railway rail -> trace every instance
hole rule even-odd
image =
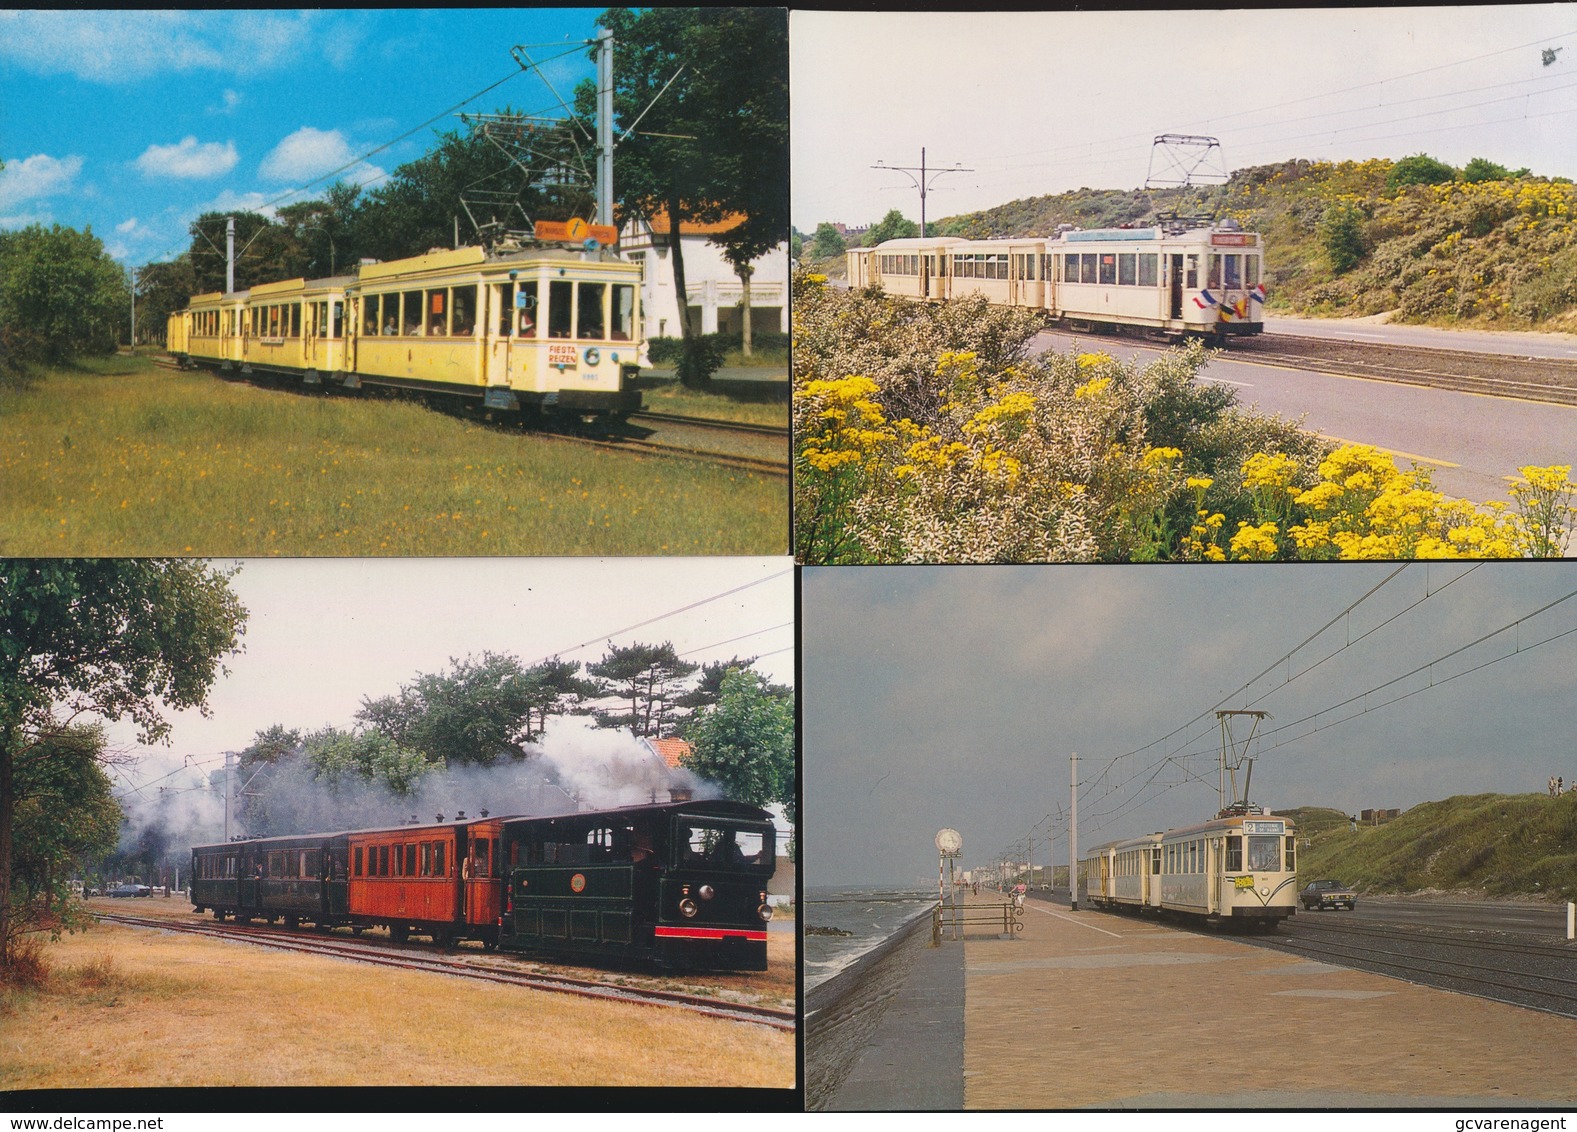
[[[211,923],[98,912],[95,919],[127,926],[158,929],[368,963],[393,968],[442,974],[609,1001],[683,1009],[700,1015],[794,1031],[796,1024],[793,1011],[678,992],[646,989],[561,975],[513,970],[506,966],[485,965],[463,959],[367,941],[341,939],[248,924]]]
[[[1403,978],[1407,981],[1577,1018],[1577,949],[1568,946],[1469,936],[1463,933],[1386,928],[1347,923],[1306,923],[1300,918],[1289,932],[1248,942],[1317,960]]]
[[[1264,364],[1474,393],[1577,406],[1577,364],[1566,360],[1425,347],[1339,341],[1321,338],[1269,333],[1261,337],[1234,340],[1228,354]]]

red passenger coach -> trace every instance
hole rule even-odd
[[[478,939],[490,945],[497,940],[498,888],[491,864],[501,825],[497,819],[478,819],[425,826],[407,826],[348,834],[350,875],[346,911],[356,922],[387,925],[393,940],[403,941],[414,931],[445,945],[464,938]]]

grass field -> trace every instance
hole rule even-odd
[[[105,924],[46,947],[53,974],[42,990],[13,991],[0,998],[0,1026],[11,1039],[0,1044],[0,1089],[148,1086],[527,1085],[622,1086],[626,1085],[794,1087],[796,1035],[667,1009],[594,1000],[267,949],[255,946]],[[770,960],[792,987],[793,941],[789,935]],[[148,901],[113,901],[131,911],[146,915]],[[730,985],[740,976],[713,976],[711,981]]]
[[[544,435],[487,427],[409,401],[288,391],[156,368],[142,357],[110,359],[77,369],[52,371],[27,389],[0,391],[0,555],[130,555],[262,556],[269,555],[698,555],[787,553],[787,481],[690,461],[589,449]]]

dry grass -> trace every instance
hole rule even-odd
[[[93,930],[47,946],[54,972],[45,989],[0,998],[0,1089],[160,1086],[516,1085],[654,1085],[794,1087],[795,1035],[653,1007],[617,1004],[204,939],[102,924]]]

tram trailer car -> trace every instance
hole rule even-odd
[[[357,275],[315,280],[296,279],[256,286],[247,291],[193,295],[187,309],[169,316],[168,351],[181,364],[230,372],[272,374],[313,386],[329,383],[356,390],[365,384],[476,398],[488,409],[573,415],[588,420],[621,420],[643,407],[636,384],[641,362],[640,265],[586,251],[546,246],[498,255],[473,246],[359,268]]]
[[[1148,228],[1064,229],[1052,237],[971,241],[950,237],[896,240],[847,252],[850,287],[876,286],[896,296],[929,302],[980,295],[989,303],[1040,311],[1051,324],[1082,332],[1127,330],[1166,337],[1206,336],[1218,342],[1263,332],[1263,250],[1261,237],[1228,220],[1212,225],[1159,224]]]
[[[1237,815],[1222,816],[1202,824],[1095,847],[1083,859],[1089,903],[1102,908],[1167,914],[1209,923],[1272,930],[1279,921],[1295,914],[1297,906],[1295,832],[1291,820],[1267,815]]]
[[[472,938],[486,946],[550,956],[649,963],[663,968],[766,970],[767,885],[775,868],[775,832],[769,813],[740,803],[712,801],[659,804],[545,817],[492,817],[348,832],[242,840],[193,848],[193,909],[245,921],[313,923],[321,929],[385,927],[396,942],[424,934],[441,946]]]

